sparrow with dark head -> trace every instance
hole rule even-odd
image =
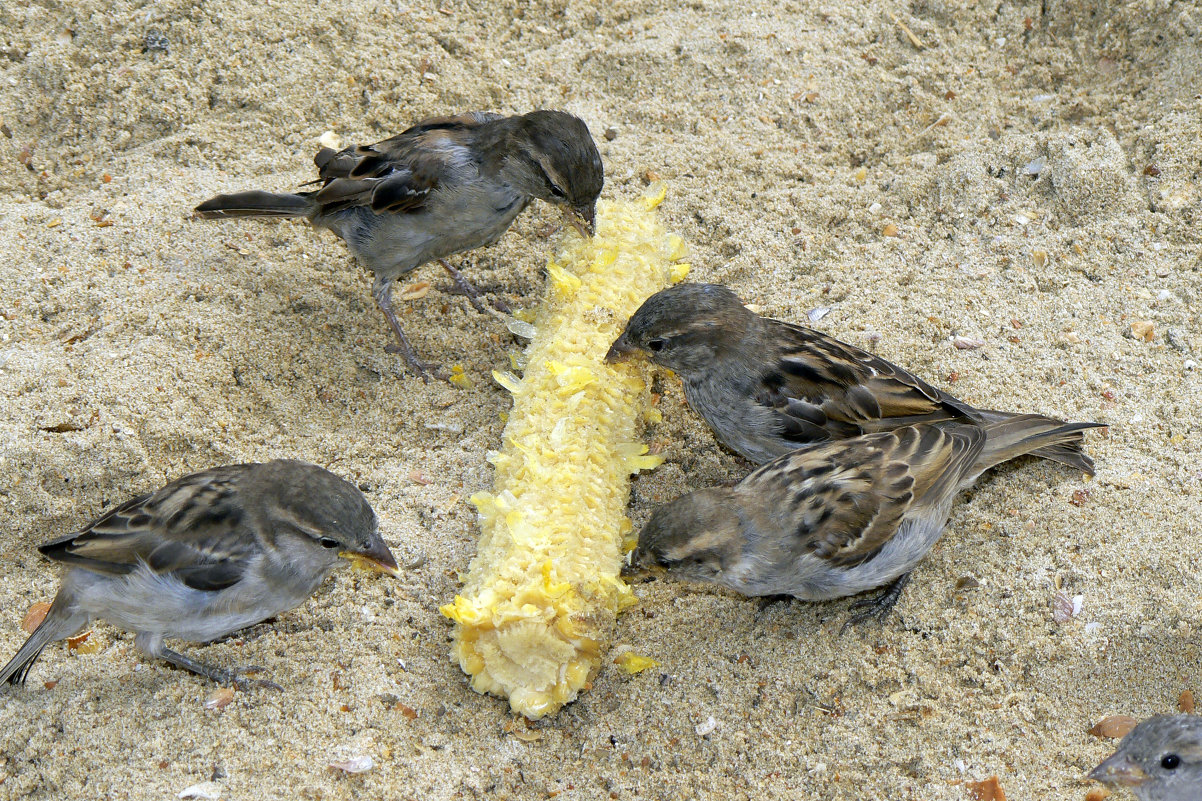
[[[317,466],[288,459],[219,467],[182,477],[154,492],[136,497],[110,510],[80,530],[38,546],[41,553],[68,566],[48,614],[0,674],[0,682],[23,683],[46,644],[75,635],[97,618],[135,634],[135,645],[143,653],[221,683],[246,684],[238,672],[209,666],[165,647],[167,638],[207,643],[301,605],[336,567],[353,561],[396,576],[397,564],[379,534],[377,517],[361,492],[352,484]]]
[[[926,422],[959,421],[983,424],[1002,422],[1015,416],[1010,413],[974,408],[882,358],[814,330],[754,314],[729,288],[710,284],[679,284],[652,295],[633,315],[607,355],[609,362],[640,354],[680,375],[689,404],[702,416],[725,445],[755,463],[762,464],[798,448]],[[1032,451],[1033,455],[1064,463],[1092,475],[1093,461],[1083,451],[1080,433]]]
[[[540,110],[513,116],[482,112],[426,119],[398,135],[372,145],[350,147],[337,152],[323,147],[315,157],[321,189],[283,194],[255,191],[219,195],[195,207],[198,216],[210,219],[237,217],[304,217],[316,227],[329,229],[345,241],[352,254],[375,274],[373,293],[398,341],[398,348],[412,371],[426,378],[428,366],[418,360],[398,321],[390,299],[395,279],[431,260],[440,260],[463,292],[483,311],[477,291],[444,260],[447,256],[489,245],[498,240],[533,198],[559,206],[583,237],[592,234],[596,202],[604,183],[601,157],[583,120],[562,111]]]
[[[664,568],[682,578],[715,584],[749,596],[790,596],[809,601],[839,598],[890,585],[879,597],[856,604],[870,610],[851,619],[848,625],[870,617],[882,618],[894,605],[911,572],[940,537],[956,495],[990,467],[1028,453],[1077,441],[1090,423],[1068,423],[1036,415],[1022,415],[983,425],[967,422],[926,423],[826,442],[792,451],[760,467],[735,485],[697,490],[656,509],[640,533],[634,564]]]
[[[1154,716],[1140,723],[1125,736],[1114,753],[1088,774],[1089,778],[1108,785],[1128,787],[1139,801],[1199,801],[1202,797],[1202,717],[1188,714]]]

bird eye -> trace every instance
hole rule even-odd
[[[663,338],[654,338],[647,341],[647,348],[653,352],[661,352],[667,343],[667,340]]]
[[[557,198],[565,198],[565,193],[559,186],[553,182],[549,182],[549,188],[552,195]]]
[[[1179,756],[1173,752],[1162,757],[1160,761],[1161,767],[1167,770],[1175,770],[1180,764],[1181,760]]]
[[[339,541],[328,537],[321,537],[319,540],[319,544],[323,547],[329,549],[339,548],[343,546]]]

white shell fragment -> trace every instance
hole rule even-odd
[[[710,715],[705,721],[696,725],[695,730],[696,735],[703,737],[712,733],[717,728],[718,724],[714,716]]]
[[[205,701],[203,706],[207,710],[214,710],[221,709],[230,704],[234,699],[234,690],[227,687],[221,687],[212,692]]]
[[[807,312],[807,317],[811,323],[817,323],[833,310],[829,307],[817,307]]]
[[[190,786],[179,792],[177,797],[181,799],[197,799],[200,801],[217,801],[222,795],[223,788],[215,782],[207,781]]]
[[[1054,595],[1051,602],[1053,620],[1057,623],[1062,624],[1071,620],[1075,613],[1073,600],[1063,591],[1057,591]]]
[[[335,769],[351,774],[356,774],[365,772],[371,770],[374,766],[374,759],[369,755],[362,755],[353,757],[343,761],[329,763],[329,767]]]
[[[987,344],[984,340],[957,335],[950,337],[950,339],[955,348],[962,350],[974,350],[983,347]]]
[[[335,150],[341,150],[341,141],[339,136],[332,130],[327,130],[318,139],[319,144],[323,147]]]
[[[533,339],[536,330],[534,324],[512,317],[508,317],[505,322],[506,327],[513,335],[526,339]]]

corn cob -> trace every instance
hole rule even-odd
[[[665,234],[652,212],[665,196],[660,187],[637,203],[604,202],[598,207],[596,236],[589,242],[572,235],[548,266],[549,283],[531,329],[522,378],[494,372],[494,378],[513,393],[514,405],[503,433],[502,450],[488,455],[495,468],[495,492],[473,495],[483,533],[460,595],[440,610],[456,622],[453,654],[477,691],[508,698],[512,709],[534,720],[555,712],[585,688],[598,666],[618,612],[635,601],[619,575],[625,539],[633,532],[626,516],[630,475],[662,462],[637,440],[640,419],[658,414],[649,406],[648,367],[640,362],[606,365],[604,356],[628,318],[647,297],[687,274],[682,240]]]

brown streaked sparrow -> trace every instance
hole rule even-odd
[[[1140,723],[1124,737],[1115,753],[1088,774],[1089,778],[1111,786],[1128,786],[1139,801],[1199,801],[1202,797],[1202,716],[1180,714],[1154,716]]]
[[[955,496],[988,468],[1034,450],[1075,442],[1090,423],[1068,423],[1036,415],[1023,415],[984,425],[957,422],[927,423],[813,445],[793,451],[762,466],[734,486],[697,490],[657,509],[640,533],[635,564],[665,567],[680,577],[720,585],[749,596],[791,596],[808,601],[841,598],[893,583],[878,597],[853,605],[870,610],[853,618],[848,624],[872,617],[882,618],[895,603],[911,572],[942,534]]]
[[[75,635],[97,617],[134,634],[136,647],[145,654],[221,683],[248,684],[237,673],[209,666],[164,647],[165,638],[207,643],[303,604],[334,568],[351,560],[396,576],[396,561],[379,535],[376,515],[358,488],[322,468],[297,461],[279,460],[266,463],[217,467],[177,479],[157,491],[136,497],[110,510],[79,531],[38,546],[42,554],[69,566],[46,617],[0,673],[0,682],[22,683],[46,644]]]
[[[724,445],[760,465],[800,447],[925,422],[952,420],[992,423],[1013,418],[1009,413],[974,408],[886,360],[814,330],[754,314],[729,288],[708,284],[679,284],[651,296],[633,315],[606,357],[612,362],[642,352],[655,364],[671,369],[682,378],[688,403],[704,418]],[[1082,450],[1083,437],[1079,434],[1034,450],[1033,455],[1061,462],[1091,474],[1094,463]]]
[[[397,339],[399,349],[411,370],[426,379],[428,366],[418,360],[396,317],[391,301],[392,284],[399,276],[437,258],[477,309],[483,311],[477,292],[444,257],[495,243],[534,197],[561,207],[583,237],[592,233],[596,201],[603,187],[603,165],[595,144],[583,120],[562,111],[540,110],[512,117],[482,112],[426,119],[398,135],[372,145],[350,147],[338,152],[324,147],[314,157],[322,189],[288,194],[252,191],[217,196],[195,207],[199,217],[214,219],[233,217],[305,217],[316,227],[329,229],[346,242],[352,254],[375,274],[373,293]]]

